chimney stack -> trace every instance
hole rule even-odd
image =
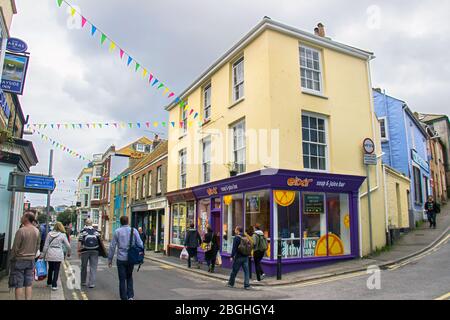
[[[152,145],[153,151],[156,147],[160,142],[160,139],[158,134],[155,134]]]
[[[315,28],[314,29],[314,34],[317,36],[319,36],[319,28],[317,27]]]
[[[318,23],[317,27],[318,31],[318,35],[321,37],[325,37],[325,29],[323,24],[322,23]]]

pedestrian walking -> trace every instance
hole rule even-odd
[[[200,263],[197,254],[197,250],[200,245],[201,245],[202,241],[201,237],[199,233],[195,227],[194,223],[190,223],[190,227],[187,231],[185,238],[184,245],[187,250],[189,255],[188,258],[188,268],[191,268],[191,259],[194,259],[196,262],[198,270],[200,267]]]
[[[121,227],[114,232],[114,235],[110,246],[108,258],[108,266],[112,268],[112,262],[117,246],[117,257],[116,261],[117,265],[119,280],[119,288],[121,300],[134,300],[134,293],[132,273],[133,273],[134,265],[128,261],[128,253],[130,246],[130,239],[134,238],[135,243],[139,246],[143,247],[142,241],[137,230],[128,226],[129,220],[127,216],[121,216],[120,221]]]
[[[260,224],[255,224],[255,231],[253,235],[254,248],[253,253],[253,257],[255,266],[255,270],[258,282],[265,279],[265,275],[261,265],[261,262],[267,250],[268,246],[267,238],[264,236],[264,232],[261,229]]]
[[[48,224],[44,223],[39,226],[40,234],[40,252],[44,251],[43,250],[43,249],[47,235],[47,225]],[[50,229],[49,230],[50,232]]]
[[[207,233],[205,234],[203,243],[205,247],[205,258],[208,268],[208,272],[213,273],[214,273],[216,261],[217,254],[219,250],[219,236],[213,232],[213,231],[210,225],[208,225],[207,228]]]
[[[9,288],[15,288],[15,300],[32,300],[32,295],[33,273],[35,266],[35,258],[39,248],[40,241],[39,236],[39,231],[32,225],[35,220],[34,214],[30,212],[26,212],[21,219],[22,227],[16,233],[14,239],[13,246],[10,252],[10,267]]]
[[[235,283],[235,279],[241,267],[242,267],[244,274],[244,289],[251,289],[249,281],[249,257],[251,254],[252,249],[252,245],[248,238],[244,236],[242,231],[242,227],[238,226],[235,229],[235,236],[233,242],[231,257],[232,264],[232,270],[227,286],[233,288]]]
[[[429,200],[425,203],[424,208],[426,211],[428,220],[430,225],[428,226],[431,228],[437,229],[436,228],[436,214],[439,213],[440,213],[440,209],[439,205],[435,202],[432,196],[429,196],[428,199]]]
[[[248,265],[249,263],[249,278],[252,279],[252,262],[253,254],[254,242],[253,240],[254,228],[253,226],[249,226],[246,230],[244,234],[244,235],[251,243],[252,247],[252,251],[248,258],[249,260]]]
[[[96,282],[96,274],[98,263],[99,252],[101,243],[101,239],[100,234],[97,230],[93,228],[91,219],[86,219],[84,226],[82,230],[78,239],[78,255],[81,260],[81,286],[87,286],[87,268],[89,263],[89,288],[95,288]]]
[[[146,235],[143,231],[142,227],[139,227],[138,230],[139,236],[141,240],[143,243],[144,245],[146,242],[147,237]]]
[[[71,253],[71,248],[66,236],[65,229],[61,222],[57,222],[54,227],[52,231],[47,236],[43,250],[41,254],[41,258],[48,262],[48,266],[47,286],[52,288],[52,290],[58,290],[57,284],[61,263],[64,259],[64,247],[67,251],[67,256],[70,257]]]

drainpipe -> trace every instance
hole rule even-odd
[[[392,152],[392,148],[391,141],[388,142],[389,150],[389,158],[390,164],[393,168],[394,167],[393,160]],[[386,118],[388,119],[388,109],[387,98],[386,91],[387,90],[383,89],[384,100],[385,104],[385,108]],[[390,124],[390,120],[388,120],[388,126]],[[388,127],[386,127],[385,129],[387,132],[388,128]],[[389,133],[389,137],[390,139],[390,135]]]

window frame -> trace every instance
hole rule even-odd
[[[178,183],[179,189],[183,189],[186,188],[187,182],[187,175],[186,168],[187,170],[186,164],[187,154],[187,150],[188,149],[184,148],[179,151],[178,156],[179,163],[178,164]],[[184,162],[182,161],[184,158]]]
[[[92,191],[92,200],[100,200],[101,190],[100,185],[94,185]],[[98,194],[96,197],[96,190],[98,190]]]
[[[323,71],[322,54],[322,50],[299,42],[299,53],[300,87],[302,92],[314,94],[319,95],[324,95],[324,90]],[[306,87],[303,87],[302,82],[302,70],[304,67],[305,71],[311,71],[312,73],[317,72],[319,73],[319,81],[320,91],[313,88],[308,88],[306,83]],[[303,48],[306,50],[311,50],[312,54],[317,51],[318,55],[319,70],[314,69],[314,58],[313,61],[313,68],[309,68],[308,66],[302,66],[301,59],[302,61],[302,56],[301,49]],[[314,75],[311,80],[313,83],[314,88]],[[305,79],[307,81],[306,76]],[[306,62],[306,55],[305,59]]]
[[[212,101],[211,102],[212,96],[212,87],[211,82],[208,82],[203,88],[203,120],[206,121],[210,120],[211,119]],[[209,104],[207,104],[207,93],[209,89]],[[207,115],[207,114],[209,110],[209,115]]]
[[[328,120],[327,116],[311,112],[303,111],[300,118],[301,126],[302,137],[301,141],[303,168],[305,171],[316,172],[329,172],[330,168],[329,157],[329,143],[330,145],[329,139]],[[307,168],[305,165],[304,158],[305,154],[303,148],[303,143],[313,144],[320,145],[325,145],[325,169],[319,169]],[[325,144],[317,142],[305,141],[303,135],[303,115],[310,118],[312,117],[318,119],[324,120],[324,132]],[[310,125],[307,129],[311,130]],[[319,132],[318,128],[315,130]],[[311,157],[310,153],[308,157]],[[319,156],[316,157],[319,159]]]
[[[247,168],[246,167],[246,134],[246,123],[245,118],[243,118],[239,120],[230,125],[230,129],[232,130],[231,145],[231,158],[233,163],[238,167],[234,168],[237,170],[237,174],[245,173]],[[235,141],[238,139],[235,139],[235,132],[237,132],[236,127],[241,126],[239,125],[243,125],[243,147],[237,148],[235,145]],[[243,150],[243,170],[241,171],[239,170],[239,166],[237,162],[237,153]]]
[[[245,95],[245,68],[244,70],[245,65],[244,63],[245,61],[244,56],[241,56],[235,60],[232,64],[231,70],[232,72],[232,102],[234,103],[244,99]],[[240,63],[241,64],[242,62],[242,80],[238,83],[236,83],[236,80],[235,71]],[[240,88],[238,87],[242,85],[242,95],[237,98],[236,97],[236,88]]]
[[[157,182],[156,191],[157,195],[160,195],[162,192],[162,165],[161,165],[157,167]]]
[[[381,141],[384,142],[389,140],[388,125],[388,121],[386,116],[382,117],[381,116],[378,120],[379,124],[380,132]],[[385,135],[383,138],[381,127],[381,122],[385,123],[384,124],[384,127]]]
[[[142,197],[140,198],[145,199],[147,196],[147,191],[146,193],[147,189],[146,190],[147,186],[147,176],[148,175],[144,174],[142,176],[142,195],[141,193]]]
[[[135,200],[139,200],[140,186],[140,181],[139,177],[136,177],[135,182],[135,188],[136,186],[135,195]]]
[[[139,152],[145,152],[145,144],[139,143],[137,143],[135,147],[136,151]]]
[[[185,136],[186,134],[187,136],[188,118],[188,110],[185,110],[186,106],[187,104],[188,106],[187,100],[185,104],[185,105],[182,106],[180,112],[180,124],[182,121],[183,125],[181,129],[180,127],[180,138]]]
[[[206,137],[201,140],[202,154],[201,171],[200,169],[201,175],[201,179],[202,183],[206,183],[211,181],[211,144],[212,146],[211,136],[207,136],[209,137]],[[205,157],[205,145],[209,143],[209,154],[208,159],[206,162]],[[208,175],[208,179],[205,179],[205,173],[206,175],[205,166],[206,164],[208,167],[208,172],[207,170]]]
[[[147,196],[150,197],[152,196],[152,171],[149,171],[147,175],[148,182],[147,183],[148,187],[147,192]]]

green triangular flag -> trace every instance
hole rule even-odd
[[[60,8],[62,4],[62,2],[64,0],[57,0],[57,3]]]
[[[137,72],[138,68],[139,70],[140,64],[136,62],[135,72],[136,71]]]
[[[101,40],[101,44],[103,44],[106,39],[107,38],[105,34],[102,33]]]

